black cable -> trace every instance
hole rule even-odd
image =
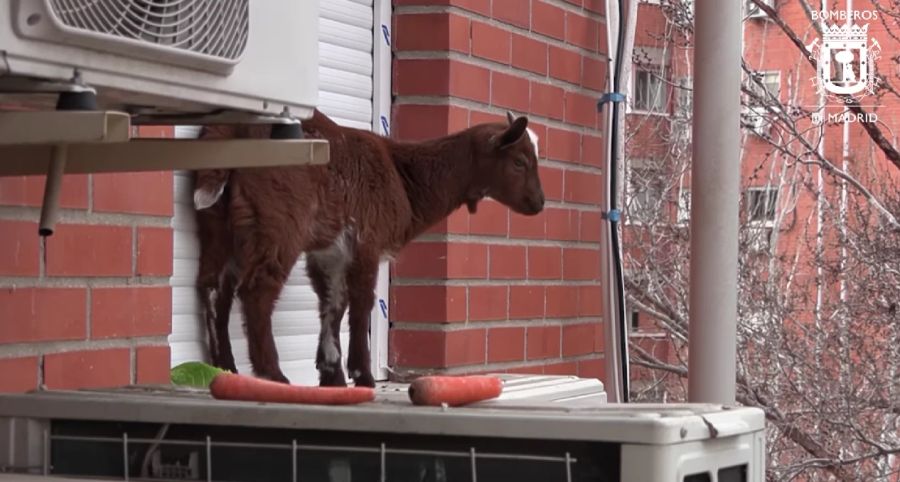
[[[612,102],[612,116],[610,133],[611,139],[611,151],[609,176],[609,188],[611,195],[610,212],[608,216],[613,260],[615,271],[615,286],[618,308],[619,340],[620,362],[622,370],[622,401],[627,403],[629,399],[628,339],[625,306],[624,282],[618,232],[617,180],[619,113],[620,102]],[[621,75],[624,63],[622,58],[625,38],[625,0],[618,0],[619,5],[618,34],[613,80],[612,92],[619,93],[621,85]]]

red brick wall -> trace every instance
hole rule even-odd
[[[406,249],[392,268],[391,364],[400,377],[428,371],[561,373],[600,378],[602,371],[602,325],[600,320],[599,245],[602,146],[595,104],[606,81],[606,37],[601,0],[394,0],[394,136],[408,141],[444,135],[484,121],[501,121],[506,110],[528,115],[540,139],[542,180],[548,202],[545,212],[533,218],[517,215],[493,201],[483,202],[474,216],[462,208]]]
[[[169,350],[166,338],[171,330],[171,292],[168,281],[172,268],[173,249],[170,223],[173,212],[173,177],[171,172],[65,176],[61,197],[62,215],[55,234],[44,241],[36,234],[44,183],[43,177],[0,178],[0,392],[19,392],[33,389],[42,384],[49,388],[74,388],[124,385],[130,383],[168,382]],[[171,136],[171,129],[141,128],[141,136]]]

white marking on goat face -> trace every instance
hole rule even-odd
[[[526,128],[527,133],[532,144],[534,148],[535,158],[539,158],[539,138],[534,131],[530,128]]]

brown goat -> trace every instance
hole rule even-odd
[[[544,198],[538,174],[537,138],[527,126],[527,118],[508,115],[508,123],[482,124],[445,137],[417,143],[398,142],[367,131],[342,127],[318,111],[301,125],[307,138],[324,138],[330,142],[331,163],[315,166],[198,171],[195,180],[195,201],[201,252],[197,286],[207,328],[212,364],[236,372],[228,334],[229,314],[235,292],[241,299],[253,372],[258,376],[287,383],[281,370],[271,328],[271,317],[282,287],[301,253],[307,254],[307,272],[318,298],[321,324],[316,361],[321,386],[345,386],[338,329],[349,304],[350,339],[347,369],[357,386],[374,386],[368,347],[369,319],[375,299],[374,291],[379,260],[396,254],[414,238],[464,204],[474,213],[480,200],[489,196],[519,213],[532,216],[543,210]],[[259,128],[222,128],[210,135],[229,137],[267,137]]]

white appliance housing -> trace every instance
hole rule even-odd
[[[318,101],[318,0],[7,0],[0,4],[0,92],[10,92],[10,81],[26,79],[68,84],[75,79],[96,90],[101,108],[137,113],[197,113],[239,111],[270,116],[286,113],[295,118],[308,118]]]

